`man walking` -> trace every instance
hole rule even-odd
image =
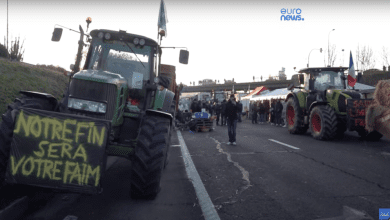
[[[253,104],[252,111],[252,124],[257,124],[257,116],[258,112],[257,103],[254,102]]]
[[[227,144],[229,145],[231,144],[236,145],[236,134],[237,120],[238,106],[235,100],[235,98],[233,94],[230,97],[230,99],[226,105],[226,113],[228,129],[229,141]]]
[[[238,114],[237,112],[238,116],[238,122],[242,122],[242,117],[241,119],[242,115],[242,110],[243,106],[241,102],[239,101],[237,102],[238,110]]]

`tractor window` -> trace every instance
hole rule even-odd
[[[102,42],[100,39],[93,42],[93,52],[90,64],[88,69],[101,70],[108,71],[114,73],[119,74],[125,78],[128,82],[130,87],[132,83],[133,74],[143,75],[143,81],[149,80],[150,67],[153,66],[148,62],[152,60],[148,58],[152,55],[151,51],[151,47],[145,46],[142,48],[136,48],[132,43],[128,43],[131,49],[123,42],[119,41],[110,41]],[[137,58],[131,50],[132,49],[137,56]]]
[[[342,89],[344,88],[342,83],[343,83],[340,77],[343,73],[339,72],[328,71],[324,71],[319,73],[317,77],[316,75],[314,86],[316,90],[336,89]]]

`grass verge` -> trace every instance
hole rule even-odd
[[[13,103],[14,99],[20,97],[19,90],[33,91],[47,93],[52,94],[57,100],[61,99],[69,79],[63,73],[37,67],[32,66],[22,63],[18,62],[14,62],[1,58],[0,59],[0,115],[4,114],[6,112],[8,104]],[[0,123],[2,119],[0,116],[0,121]]]

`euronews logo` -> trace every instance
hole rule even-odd
[[[288,21],[292,20],[293,21],[304,21],[304,18],[301,17],[302,10],[299,8],[295,9],[288,9],[282,8],[281,11],[281,20]]]

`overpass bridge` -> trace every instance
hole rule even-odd
[[[247,92],[249,85],[251,90],[255,89],[257,87],[264,86],[271,90],[283,88],[287,88],[289,84],[293,84],[294,80],[276,80],[278,81],[274,81],[252,82],[238,83],[216,84],[209,85],[195,86],[187,86],[182,89],[182,93],[201,92],[223,91],[231,91],[234,84],[234,90],[237,91],[242,91]]]

